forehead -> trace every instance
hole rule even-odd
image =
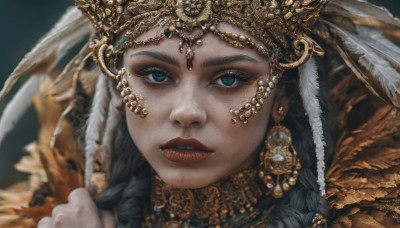
[[[259,54],[254,50],[247,47],[243,48],[236,48],[211,33],[208,33],[201,38],[201,45],[193,44],[192,48],[195,56],[193,61],[201,61],[211,56],[216,57],[221,57],[240,54],[249,56],[261,63],[267,63],[269,60]],[[170,38],[165,38],[157,45],[152,45],[131,49],[128,50],[125,55],[129,56],[141,51],[146,51],[146,50],[159,52],[173,56],[180,61],[186,61],[185,52],[186,51],[180,52],[179,47],[180,39],[174,36]],[[227,23],[220,23],[218,28],[224,31],[231,32],[251,38],[255,41],[257,45],[262,45],[254,39],[248,34],[242,30]],[[164,28],[160,27],[156,27],[139,36],[136,41],[143,41],[156,36],[158,34],[162,33]],[[192,34],[196,34],[196,29]],[[186,50],[186,46],[184,46],[184,50]]]

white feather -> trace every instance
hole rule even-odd
[[[18,65],[6,81],[4,86],[0,93],[0,100],[2,100],[6,94],[10,91],[12,87],[21,76],[23,74],[34,69],[36,67],[45,61],[49,61],[49,57],[55,54],[55,58],[48,63],[48,73],[52,69],[71,47],[77,43],[86,35],[90,32],[91,26],[89,20],[85,18],[79,10],[75,7],[70,7],[61,19],[48,34],[45,35],[33,49],[32,51],[25,55],[25,56]]]
[[[70,113],[73,108],[72,101],[63,112],[60,117],[58,121],[49,143],[49,147],[53,149],[55,145],[57,138],[58,135],[61,134],[64,128],[65,124],[65,116],[69,113]]]
[[[328,22],[331,27],[335,28],[337,35],[339,35],[348,51],[353,54],[359,56],[358,63],[370,72],[375,81],[379,82],[382,87],[390,99],[396,106],[398,105],[397,96],[400,92],[400,73],[397,72],[389,62],[384,59],[371,48],[361,37],[346,30],[338,26]]]
[[[385,23],[389,24],[396,25],[400,24],[400,20],[392,15],[387,9],[378,6],[370,3],[366,1],[346,0],[330,0],[326,8],[327,9],[329,9],[329,5],[333,5],[337,6],[353,15],[356,15],[360,17],[377,19],[384,22]]]
[[[356,28],[357,33],[362,40],[370,47],[380,56],[390,63],[392,65],[398,69],[400,69],[400,48],[393,43],[389,40],[384,37],[381,32],[379,32],[373,29],[369,28],[365,26],[361,26],[357,25]]]
[[[89,117],[85,134],[85,143],[86,141],[85,150],[86,165],[85,168],[85,186],[88,187],[90,186],[90,180],[93,170],[94,155],[99,146],[101,142],[103,135],[110,99],[109,93],[107,88],[106,77],[104,74],[100,74],[97,80],[91,111]]]
[[[26,82],[24,84],[14,96],[11,100],[7,105],[4,110],[0,120],[0,145],[3,140],[6,134],[10,132],[15,126],[19,121],[23,115],[32,104],[32,99],[38,91],[43,78],[43,76],[34,75],[30,77],[30,79]]]
[[[121,117],[121,115],[116,109],[117,107],[121,105],[122,102],[120,96],[116,92],[110,79],[108,79],[108,88],[110,92],[111,97],[111,101],[109,105],[107,118],[105,131],[104,132],[104,136],[102,142],[103,142],[102,159],[103,169],[107,170],[109,164],[105,164],[110,160],[111,150],[112,141],[115,135],[115,132]]]
[[[308,116],[310,125],[313,133],[313,138],[316,150],[317,164],[318,181],[320,188],[321,195],[324,196],[325,194],[325,176],[324,147],[325,145],[323,133],[323,128],[321,118],[321,114],[322,112],[318,98],[319,91],[317,67],[314,59],[310,58],[303,66],[299,67],[300,82],[299,89],[300,94],[302,98],[304,107]]]

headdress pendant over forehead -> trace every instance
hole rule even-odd
[[[115,68],[116,56],[130,48],[159,43],[163,39],[167,37],[178,36],[181,40],[179,47],[182,52],[186,46],[185,54],[190,69],[194,58],[193,45],[202,45],[201,38],[207,33],[212,33],[234,47],[239,48],[250,47],[263,55],[277,60],[277,66],[283,69],[290,68],[295,68],[301,65],[314,55],[322,55],[323,51],[318,44],[307,35],[311,27],[318,18],[321,10],[328,0],[200,0],[150,0],[146,1],[140,0],[76,0],[76,4],[92,21],[96,29],[96,34],[93,39],[92,46],[94,57],[108,76],[116,76],[108,69]],[[137,37],[155,27],[160,25],[165,26],[164,32],[143,41],[137,41]],[[222,22],[227,23],[239,28],[248,34],[248,37],[227,31],[219,31],[218,24]]]

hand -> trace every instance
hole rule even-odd
[[[74,228],[78,227],[93,228],[115,228],[115,223],[114,218],[111,212],[105,211],[99,211],[93,201],[90,195],[86,189],[82,188],[78,188],[71,192],[68,198],[68,203],[59,205],[53,209],[51,217],[46,217],[40,220],[38,227],[41,228]]]

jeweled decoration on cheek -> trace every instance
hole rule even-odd
[[[238,120],[244,124],[247,124],[250,118],[255,114],[261,110],[264,103],[269,96],[272,92],[274,88],[276,88],[278,81],[282,73],[278,69],[271,68],[271,76],[267,79],[261,79],[257,81],[257,90],[255,95],[246,103],[242,106],[238,108],[234,109],[230,109],[230,112],[233,117],[231,120],[233,124],[236,124]]]
[[[143,102],[143,101],[138,94],[133,93],[132,89],[130,88],[129,83],[126,77],[127,72],[125,68],[122,68],[118,73],[116,77],[117,80],[119,81],[117,86],[117,90],[120,91],[123,101],[126,105],[134,114],[138,115],[143,118],[144,118],[149,114],[148,110],[144,107]]]

